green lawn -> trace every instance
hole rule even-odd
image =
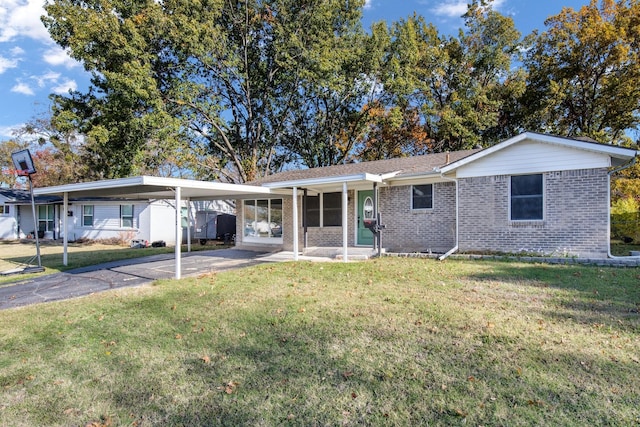
[[[281,263],[109,292],[78,299],[0,312],[0,425],[137,425],[230,425],[392,425],[627,426],[640,424],[640,270],[499,262],[384,258],[358,263]]]

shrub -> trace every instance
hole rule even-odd
[[[640,242],[640,205],[636,199],[632,197],[627,197],[616,200],[612,203],[611,214],[611,232],[614,237],[619,238],[627,243],[636,242]]]

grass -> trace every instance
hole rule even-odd
[[[640,251],[640,245],[636,244],[625,243],[619,240],[611,240],[611,254],[615,256],[629,256],[631,251]]]
[[[51,241],[43,241],[41,245],[41,263],[45,269],[44,273],[32,274],[24,274],[5,276],[0,276],[0,286],[45,274],[51,274],[62,271],[113,261],[174,252],[174,247],[147,248],[137,249],[126,246],[95,243],[68,243],[68,266],[63,266],[63,248],[61,242]],[[20,266],[36,255],[36,248],[34,243],[0,241],[0,271],[6,271]],[[191,244],[192,251],[214,249],[218,247],[211,244],[205,246],[197,244]],[[35,259],[31,261],[31,265],[38,265]],[[186,253],[186,244],[181,249]]]
[[[640,425],[640,390],[637,373],[640,368],[640,270],[497,262],[384,258],[360,263],[279,263],[176,281],[158,281],[154,285],[102,293],[79,299],[3,311],[0,316],[0,425],[137,425],[231,425],[555,425]]]

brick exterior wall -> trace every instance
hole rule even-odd
[[[415,211],[411,209],[412,189],[410,185],[406,186],[384,187],[380,189],[380,210],[382,223],[387,226],[382,233],[382,247],[391,252],[428,252],[443,253],[451,249],[455,244],[455,184],[451,182],[433,184],[433,209]]]
[[[512,253],[523,252],[572,256],[605,258],[607,256],[608,216],[607,196],[609,191],[606,169],[595,169],[549,172],[543,174],[544,221],[509,221],[509,191],[510,175],[494,176],[459,179],[460,220],[459,231],[459,248],[461,252],[483,251]]]
[[[607,170],[605,168],[544,173],[544,221],[513,221],[509,220],[510,186],[510,175],[466,178],[459,179],[459,252],[472,252],[535,253],[546,255],[606,258],[608,230],[607,213],[608,188]],[[434,183],[433,209],[412,211],[411,206],[411,186],[381,187],[379,204],[382,222],[386,227],[382,232],[382,245],[388,252],[423,252],[444,253],[455,246],[456,195],[454,182]],[[342,227],[309,227],[307,237],[307,247],[342,247]],[[283,244],[278,246],[285,250],[293,250],[292,197],[283,196]],[[355,246],[355,221],[356,191],[348,190],[348,246]],[[304,245],[304,231],[302,225],[302,194],[298,198],[299,237],[298,247],[302,252]],[[238,208],[237,233],[237,245],[242,246],[243,210]],[[237,201],[237,206],[242,206],[241,201]]]

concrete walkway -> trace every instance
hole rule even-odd
[[[19,281],[14,284],[0,287],[0,310],[45,302],[63,300],[108,290],[143,285],[158,279],[172,279],[174,275],[174,254],[163,254],[107,263]],[[193,276],[214,272],[240,268],[267,262],[289,261],[293,259],[293,253],[268,253],[237,249],[220,249],[208,251],[201,251],[182,254],[182,272],[184,277]],[[328,257],[305,257],[301,256],[300,260],[319,261],[332,261]]]

